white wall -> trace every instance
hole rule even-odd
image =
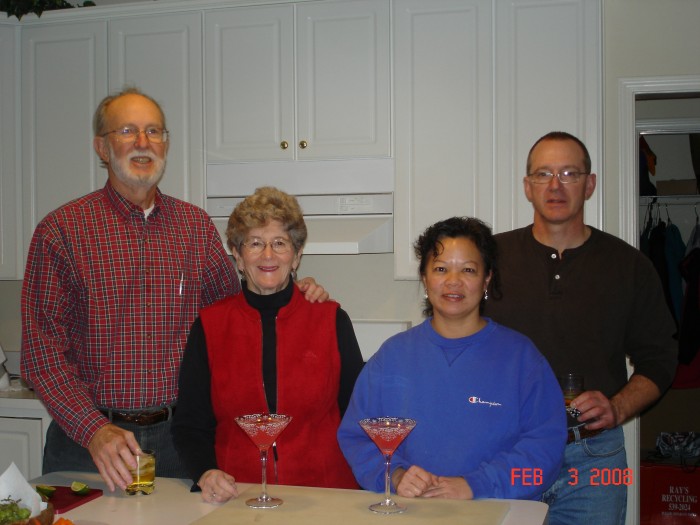
[[[614,234],[619,234],[621,228],[618,213],[618,206],[619,132],[618,119],[619,115],[618,84],[620,78],[657,76],[696,75],[700,74],[700,3],[694,0],[603,0],[604,123],[604,143],[603,168],[599,169],[599,187],[604,193],[604,229]]]

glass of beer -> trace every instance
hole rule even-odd
[[[583,375],[572,373],[568,373],[558,377],[559,382],[564,396],[566,406],[568,407],[573,399],[579,396],[584,390],[584,380]]]
[[[143,450],[136,457],[138,466],[134,469],[129,469],[132,475],[133,482],[126,487],[126,492],[128,495],[143,494],[147,495],[152,493],[154,489],[155,479],[155,456],[153,450]]]

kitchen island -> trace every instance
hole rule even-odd
[[[33,479],[32,483],[66,486],[75,481],[81,481],[104,491],[104,495],[60,515],[71,520],[76,525],[158,525],[162,524],[175,525],[228,523],[245,524],[261,523],[272,525],[278,523],[319,525],[331,522],[335,525],[350,524],[363,524],[390,520],[397,525],[430,521],[434,525],[459,522],[474,525],[542,525],[545,521],[548,507],[544,503],[518,500],[489,500],[465,501],[398,498],[408,509],[406,513],[392,516],[381,516],[368,511],[367,506],[383,498],[383,494],[359,490],[329,489],[268,485],[268,492],[285,500],[284,504],[275,509],[259,510],[248,508],[244,500],[260,495],[260,484],[239,483],[240,496],[220,506],[203,502],[199,493],[190,493],[191,481],[168,478],[156,478],[156,491],[151,495],[128,496],[119,490],[111,494],[98,474],[79,472],[56,472]]]

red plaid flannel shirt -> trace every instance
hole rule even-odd
[[[30,382],[50,413],[75,441],[86,446],[96,431],[108,421],[96,408],[133,409],[169,405],[176,401],[179,370],[188,332],[200,308],[241,289],[233,265],[223,249],[219,235],[207,214],[201,209],[158,192],[153,210],[147,218],[141,209],[122,197],[108,183],[104,188],[69,203],[48,215],[37,227],[30,246],[22,294],[22,322],[23,330],[21,363],[23,376]]]

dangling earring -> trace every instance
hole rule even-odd
[[[428,299],[428,295],[427,290],[424,290],[424,295],[423,293],[424,299]]]
[[[291,275],[293,283],[294,281],[295,283],[297,279],[297,275],[296,270],[294,267],[291,271]]]
[[[485,290],[484,293],[484,300],[488,300],[488,290]]]

